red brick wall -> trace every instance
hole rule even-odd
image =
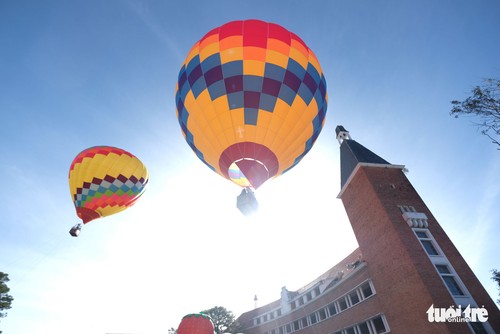
[[[400,169],[379,167],[361,167],[356,174],[342,195],[342,200],[364,257],[368,264],[369,271],[380,301],[381,311],[385,314],[392,332],[403,333],[408,331],[408,324],[411,324],[412,332],[419,333],[470,333],[468,326],[462,323],[429,323],[426,312],[433,303],[435,307],[448,307],[454,304],[453,300],[419,242],[402,217],[398,205],[412,205],[419,211],[429,213],[421,209],[425,206]],[[446,241],[438,240],[439,235],[435,237],[439,244]]]

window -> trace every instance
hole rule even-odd
[[[323,308],[321,309],[320,309],[318,313],[319,315],[319,319],[322,320],[326,319],[326,312],[324,308]]]
[[[368,327],[368,323],[365,322],[358,325],[358,332],[361,334],[370,334],[370,331]]]
[[[349,294],[349,298],[351,303],[351,305],[355,305],[356,304],[360,301],[359,297],[357,293],[357,291],[353,291],[353,292]]]
[[[281,310],[282,309],[278,309],[277,311],[277,315],[278,317],[282,315]]]
[[[310,290],[306,295],[305,297],[306,301],[306,302],[312,300],[312,294]]]
[[[383,333],[387,332],[387,330],[383,320],[381,316],[379,316],[371,320],[371,324],[372,323],[375,330],[375,333]]]
[[[415,233],[417,237],[420,241],[428,255],[439,255],[439,253],[434,245],[432,240],[430,236],[428,235],[426,231],[420,231],[416,230]]]
[[[350,328],[345,329],[345,333],[348,334],[355,334],[355,330],[354,327],[350,327]]]
[[[279,327],[279,334],[285,334],[285,328],[286,327],[283,326]]]
[[[310,321],[311,324],[315,324],[317,321],[317,317],[316,313],[312,313],[309,317]]]
[[[342,311],[346,309],[347,307],[347,303],[345,298],[342,298],[338,300],[339,310]]]
[[[330,316],[332,316],[336,314],[337,312],[336,308],[335,303],[332,303],[328,305],[328,308]]]
[[[465,296],[464,290],[460,283],[460,281],[457,276],[453,272],[453,270],[445,255],[440,251],[438,246],[432,236],[428,230],[420,229],[412,229],[417,237],[431,260],[435,265],[437,270],[451,294],[453,296]],[[435,264],[440,261],[443,264]],[[432,257],[438,255],[440,257]]]
[[[297,320],[293,322],[293,327],[294,331],[298,331],[300,328],[300,324],[299,320]]]
[[[314,290],[314,292],[315,296],[319,296],[320,294],[320,288],[318,287],[317,286]]]
[[[439,255],[439,254],[433,244],[432,241],[428,240],[420,240],[425,249],[429,256],[430,255]]]
[[[361,290],[364,298],[367,298],[373,294],[373,292],[369,283],[368,281],[361,286]]]
[[[383,319],[383,315],[381,315],[364,322],[353,325],[350,327],[346,328],[339,330],[331,334],[377,334],[388,333],[389,331]]]
[[[426,232],[424,231],[417,231],[415,232],[418,238],[421,239],[427,239],[429,238]]]
[[[460,287],[454,276],[447,265],[436,265],[437,269],[447,286],[452,295],[457,296],[461,296],[465,295],[461,288]]]
[[[286,325],[286,333],[292,333],[291,323],[290,325],[290,323]]]
[[[484,326],[481,322],[469,322],[469,324],[472,328],[475,334],[486,334],[488,333]]]

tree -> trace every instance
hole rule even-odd
[[[492,279],[497,282],[499,290],[500,288],[500,271],[499,271],[495,269],[493,269],[492,272],[493,274]],[[497,302],[498,303],[500,304],[500,299],[498,299]]]
[[[477,86],[471,91],[472,95],[462,101],[455,100],[451,101],[452,107],[450,114],[457,118],[460,116],[464,115],[477,117],[480,121],[475,123],[480,130],[482,134],[491,139],[494,144],[498,145],[500,151],[500,79],[495,79],[490,78],[486,79],[485,78],[482,86]]]
[[[216,333],[233,333],[237,331],[239,326],[232,312],[223,307],[219,306],[216,306],[210,309],[201,312],[210,316],[214,325]]]
[[[8,314],[7,313],[3,311],[11,308],[11,304],[14,298],[7,293],[10,291],[6,283],[9,281],[8,274],[1,272],[0,273],[0,318],[4,317]],[[3,332],[1,331],[0,331],[1,334]]]

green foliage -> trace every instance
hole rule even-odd
[[[490,79],[485,79],[482,86],[477,86],[471,91],[472,95],[462,101],[455,100],[451,101],[452,107],[450,114],[457,118],[463,115],[472,116],[480,120],[474,124],[480,129],[481,133],[491,139],[494,144],[498,145],[500,151],[500,79]]]
[[[0,318],[4,317],[8,314],[5,312],[1,312],[2,311],[6,310],[11,308],[11,304],[14,298],[7,293],[10,291],[6,283],[9,282],[8,274],[1,272],[0,272]],[[1,334],[3,332],[1,331],[0,331]]]
[[[214,325],[216,333],[235,333],[238,329],[238,324],[232,312],[223,307],[219,306],[216,306],[210,309],[202,311],[202,313],[209,315]]]
[[[6,283],[9,282],[8,274],[1,272],[0,273],[0,311],[6,310],[11,308],[11,304],[14,298],[7,293],[10,291]],[[6,312],[0,312],[0,317],[4,317],[6,316]]]
[[[492,277],[493,280],[497,282],[499,290],[500,290],[500,271],[499,271],[495,269],[493,269],[492,272],[493,276]],[[498,303],[500,304],[500,299],[498,299],[497,302]]]

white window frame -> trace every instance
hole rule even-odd
[[[436,241],[428,229],[424,228],[412,228],[413,231],[420,244],[425,252],[431,259],[431,262],[433,257],[444,257],[444,253],[441,249]],[[429,254],[422,241],[429,241],[432,245],[438,254],[434,255],[433,254]],[[422,238],[418,236],[417,232],[421,232],[425,233],[427,237],[426,238]]]
[[[416,238],[418,239],[420,244],[424,249],[424,250],[442,281],[443,284],[452,298],[453,298],[457,305],[461,305],[466,306],[470,304],[475,305],[476,304],[467,288],[458,275],[435,239],[429,229],[425,228],[412,228]],[[442,275],[437,269],[436,265],[446,265],[451,273],[447,275],[452,275],[462,291],[465,295],[455,295],[451,292]],[[423,240],[430,240],[433,244],[437,251],[438,251],[439,255],[429,255],[422,244],[421,239],[416,232],[424,232],[428,236]]]

